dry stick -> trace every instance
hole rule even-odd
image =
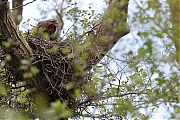
[[[20,7],[26,6],[27,5],[36,1],[37,0],[33,0],[33,1],[27,3],[23,5],[21,5],[11,9],[9,10],[14,10]]]
[[[66,34],[67,36],[68,31],[72,28],[75,23],[73,23],[68,29],[64,35],[63,34],[62,40],[65,36]]]
[[[62,29],[64,25],[64,23],[62,19],[62,11],[58,12],[58,10],[56,8],[55,10],[59,17],[59,24],[61,24],[60,29],[60,34],[62,30]],[[62,9],[62,8],[61,7],[61,9]]]

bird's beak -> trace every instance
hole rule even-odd
[[[58,24],[57,20],[56,22],[55,20],[55,24]]]

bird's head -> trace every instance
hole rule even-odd
[[[48,21],[52,24],[58,25],[58,23],[57,19],[48,19],[50,20],[46,20]]]

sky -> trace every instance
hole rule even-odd
[[[21,23],[20,29],[25,30],[27,27],[27,25],[25,25],[21,24],[29,19],[30,19],[30,24],[35,26],[36,25],[38,21],[37,21],[40,17],[40,13],[37,6],[42,7],[46,7],[50,5],[51,5],[51,0],[48,0],[43,2],[40,0],[38,0],[33,3],[25,6],[24,5],[23,12],[23,19]],[[79,2],[78,4],[80,5],[81,9],[88,9],[88,5],[93,4],[93,6],[96,11],[97,12],[102,13],[105,8],[106,8],[106,4],[103,2],[102,1],[104,0],[84,0],[80,0],[84,2]],[[121,39],[122,41],[121,43],[120,42],[116,44],[114,48],[111,50],[113,50],[117,49],[120,45],[120,44],[127,44],[131,43],[134,38],[134,36],[137,37],[137,31],[139,31],[135,28],[132,28],[131,31],[131,33],[125,36]],[[163,105],[161,105],[157,112],[153,114],[152,120],[166,120],[169,116],[170,115],[166,114],[168,112],[167,108]],[[134,0],[130,0],[129,7],[129,15],[132,16],[133,12],[137,10],[136,7],[136,2],[135,4]],[[146,26],[141,26],[143,30],[144,27],[144,30],[149,28],[149,24]],[[69,28],[70,24],[69,23],[65,23],[65,28]],[[34,0],[25,0],[24,4],[28,2],[32,1]],[[138,49],[138,45],[136,46],[132,46],[136,49]],[[50,14],[49,16],[47,16],[48,19],[52,17]],[[145,113],[145,110],[142,109],[141,112],[144,113]],[[139,3],[139,1],[137,0],[135,1]],[[124,40],[125,40],[124,43],[123,40]]]

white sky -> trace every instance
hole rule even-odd
[[[21,23],[30,19],[30,24],[34,25],[38,24],[37,23],[36,19],[38,19],[40,18],[40,14],[37,8],[38,4],[40,7],[45,5],[46,6],[51,5],[51,0],[48,0],[43,2],[40,0],[38,0],[31,4],[29,4],[23,8],[23,19]],[[93,3],[93,6],[96,11],[102,13],[103,11],[106,7],[105,3],[101,2],[104,0],[81,0],[81,7],[82,9],[86,9],[88,8],[87,6],[91,3]],[[152,120],[154,119],[159,120],[167,120],[164,118],[169,118],[169,115],[166,113],[169,113],[167,109],[162,105],[161,106],[157,111],[155,114],[153,114]],[[132,32],[124,37],[122,38],[126,41],[123,43],[128,45],[128,40],[129,42],[134,39],[134,36],[132,34],[136,35],[134,34],[138,31],[135,30],[131,30],[136,32]],[[129,7],[129,13],[131,16],[132,12],[130,12],[136,10],[136,9],[135,5],[134,0],[130,0]],[[115,47],[112,49],[116,49],[121,45],[117,43]],[[24,4],[28,2],[29,2],[34,0],[25,0]],[[141,110],[141,112],[146,112],[143,110]],[[138,48],[138,46],[135,46],[133,47]],[[21,25],[21,28],[23,28],[23,25]],[[138,0],[135,1],[139,2]],[[65,25],[66,27],[66,22]],[[121,43],[122,45],[122,42]]]

